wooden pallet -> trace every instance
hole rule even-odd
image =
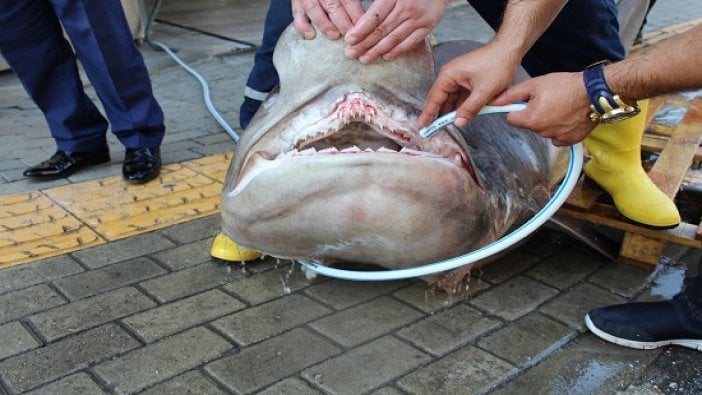
[[[676,196],[682,184],[696,184],[702,188],[702,170],[696,170],[702,161],[702,91],[680,95],[659,96],[650,101],[647,123],[647,128],[642,141],[642,151],[660,155],[648,174],[655,184],[671,198]],[[651,270],[655,268],[668,242],[702,249],[702,225],[697,218],[696,223],[684,222],[670,230],[656,230],[638,225],[621,216],[613,205],[603,198],[603,192],[585,183],[581,180],[560,211],[573,217],[624,231],[624,236],[619,255],[620,262]]]

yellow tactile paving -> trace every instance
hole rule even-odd
[[[101,244],[106,241],[87,226],[40,192],[27,193],[4,196],[0,196],[0,227],[1,231],[0,240],[0,269],[11,266],[62,254]]]
[[[223,184],[224,184],[227,170],[228,170],[229,164],[233,155],[232,153],[226,153],[228,154],[216,155],[202,158],[183,163],[183,165],[195,171],[208,176]]]
[[[7,267],[63,254],[112,241],[160,229],[167,226],[218,213],[222,186],[232,154],[228,153],[170,165],[164,166],[158,179],[144,185],[133,185],[125,183],[120,176],[115,176],[26,193],[0,196],[0,268]]]

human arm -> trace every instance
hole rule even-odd
[[[550,138],[555,145],[567,145],[576,143],[584,139],[597,126],[588,117],[590,103],[583,80],[583,73],[553,73],[527,80],[508,89],[495,100],[494,104],[501,105],[516,101],[527,100],[528,104],[525,110],[508,114],[507,121],[512,125],[534,131],[543,137]],[[628,103],[662,94],[697,88],[702,88],[702,70],[699,66],[702,62],[702,25],[683,33],[619,62],[606,66],[604,70],[605,79],[610,89]]]
[[[337,39],[346,34],[351,27],[356,23],[363,14],[363,9],[360,0],[291,0],[291,5],[293,16],[293,25],[299,33],[307,39],[311,39],[315,37],[315,31],[312,25],[313,22],[325,36],[330,39]]]
[[[523,57],[552,22],[565,4],[567,0],[510,0],[506,7],[502,23],[494,38],[487,44],[446,64],[441,70],[430,91],[418,122],[419,127],[427,125],[440,113],[457,109],[456,125],[463,126],[475,117],[481,108],[509,86]]]

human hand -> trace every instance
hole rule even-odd
[[[313,39],[315,36],[315,31],[312,24],[313,22],[326,37],[333,40],[337,39],[346,34],[349,30],[359,19],[363,14],[363,8],[360,0],[291,0],[291,5],[293,16],[293,24],[295,28],[301,35],[307,39]]]
[[[552,73],[525,81],[509,88],[493,101],[494,105],[503,105],[518,101],[528,101],[526,109],[508,114],[506,118],[507,122],[514,126],[530,130],[543,137],[551,139],[553,144],[557,146],[565,146],[574,144],[583,140],[597,126],[589,119],[590,107],[590,102],[583,82],[582,73]]]
[[[439,115],[457,109],[457,114],[454,123],[460,127],[465,126],[475,117],[482,107],[488,103],[509,86],[513,79],[520,59],[512,59],[512,52],[503,50],[499,44],[489,43],[455,59],[443,66],[429,93],[418,121],[418,127],[426,126]]]
[[[412,49],[427,36],[440,21],[448,4],[448,0],[376,0],[346,34],[345,39],[347,44],[346,55],[350,58],[358,58],[363,63],[370,63],[380,57],[386,60],[391,60]]]

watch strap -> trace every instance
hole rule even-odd
[[[607,83],[604,76],[604,67],[611,62],[608,61],[602,61],[589,66],[584,70],[583,77],[587,93],[591,103],[599,114],[604,114],[610,110],[602,106],[607,104],[610,108],[618,108],[620,105],[615,99],[614,95]]]

